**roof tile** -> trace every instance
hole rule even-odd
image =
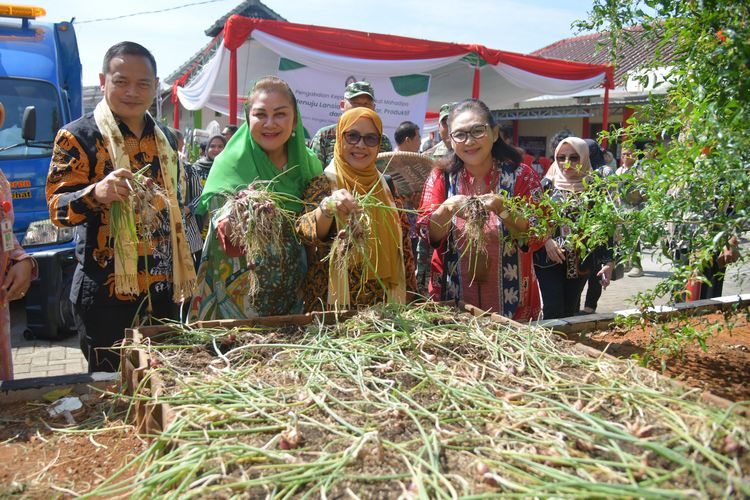
[[[624,87],[626,78],[628,72],[638,68],[655,58],[655,54],[660,51],[662,61],[666,63],[672,60],[674,44],[662,43],[664,33],[662,28],[652,32],[639,26],[625,30],[625,34],[618,44],[618,58],[615,70],[615,85]],[[530,54],[534,56],[546,57],[595,64],[606,64],[611,62],[609,51],[610,42],[609,37],[609,32],[599,32],[560,40]]]

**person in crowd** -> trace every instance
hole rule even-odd
[[[683,221],[669,223],[667,227],[669,236],[663,248],[666,256],[676,264],[685,266],[698,264],[694,270],[698,274],[682,286],[673,291],[673,296],[677,302],[712,299],[723,295],[723,288],[727,267],[741,258],[740,241],[737,234],[733,234],[733,230],[725,226],[719,235],[715,234],[722,228],[714,221],[711,228],[702,223]],[[693,213],[691,218],[704,221],[713,221],[721,215],[732,218],[737,215],[734,199],[727,204],[720,203],[718,198],[714,198],[712,203],[707,203],[699,213]],[[707,231],[709,235],[714,234],[712,240],[717,247],[706,253],[697,250],[699,240],[706,236]],[[711,148],[703,148],[693,162],[696,169],[700,169],[711,153]],[[685,195],[680,183],[675,183],[668,192],[669,196],[677,198]],[[643,154],[647,158],[655,158],[658,152],[657,147],[652,147]],[[682,142],[687,140],[689,128],[687,127],[676,139]],[[718,178],[719,185],[725,181]]]
[[[394,137],[396,141],[396,151],[418,153],[421,143],[421,138],[418,124],[408,121],[404,121],[396,129],[394,133]]]
[[[628,185],[637,180],[639,175],[637,163],[637,158],[635,152],[630,149],[624,148],[621,153],[621,166],[614,171],[618,177],[629,178]],[[632,278],[642,277],[644,274],[641,261],[641,246],[639,242],[635,251],[630,257],[630,264],[631,268],[626,275]],[[640,210],[644,200],[640,190],[628,188],[624,195],[624,201],[630,210]]]
[[[340,108],[342,113],[353,108],[364,107],[375,111],[375,93],[372,86],[369,82],[361,81],[349,83],[345,88],[344,97],[340,102]],[[337,124],[333,124],[319,129],[310,141],[310,146],[317,156],[324,167],[330,163],[333,158],[337,134]],[[380,142],[380,152],[390,152],[393,148],[387,136],[383,135]]]
[[[321,175],[322,167],[314,152],[305,146],[303,126],[294,94],[287,83],[277,77],[269,76],[261,79],[255,84],[248,97],[245,108],[246,122],[242,125],[224,150],[214,161],[196,209],[197,214],[213,213],[203,250],[198,275],[198,282],[191,306],[191,319],[237,319],[261,316],[294,314],[302,311],[301,285],[307,270],[305,251],[295,235],[293,226],[289,223],[279,252],[267,255],[262,261],[248,262],[241,250],[230,242],[227,214],[221,208],[226,203],[225,194],[237,192],[255,181],[273,181],[268,188],[285,196],[286,201],[277,202],[280,208],[299,214],[304,209],[300,199],[311,180]],[[252,283],[260,284],[256,290]]]
[[[607,178],[615,173],[614,169],[607,165],[604,157],[603,150],[595,140],[588,138],[585,141],[588,147],[590,163],[594,174],[602,178]],[[602,293],[601,277],[594,273],[590,273],[587,282],[587,288],[582,312],[588,314],[593,314],[596,310],[598,305],[598,301]]]
[[[693,279],[688,282],[685,293],[679,295],[679,301],[691,301],[711,299],[722,296],[727,267],[741,258],[739,238],[735,235],[730,235],[720,251],[714,252],[708,262],[704,263],[699,270],[700,276],[706,280],[705,282],[701,279]],[[673,254],[673,260],[687,264],[692,255],[677,246]]]
[[[578,313],[582,292],[590,274],[595,274],[601,281],[602,288],[606,288],[610,282],[614,266],[612,252],[608,245],[603,245],[584,258],[568,246],[565,238],[570,232],[570,227],[554,227],[554,233],[544,241],[544,247],[534,253],[534,265],[541,289],[544,315],[545,320],[572,316]],[[584,140],[576,137],[567,137],[559,142],[555,152],[555,161],[548,172],[543,182],[552,202],[564,203],[586,189],[586,179],[593,175],[589,155],[588,146]],[[577,214],[573,213],[570,217],[575,218]]]
[[[439,109],[438,132],[441,140],[422,153],[434,159],[439,159],[448,155],[451,151],[451,145],[447,120],[450,112],[455,103],[445,103]]]
[[[396,147],[395,151],[401,152],[418,153],[421,145],[421,138],[418,125],[410,121],[404,121],[396,129],[394,135],[396,142]],[[416,192],[403,198],[403,208],[407,210],[406,215],[409,225],[408,231],[414,256],[417,253],[419,237],[416,223],[417,217],[416,211],[421,197],[421,192]]]
[[[590,163],[591,164],[593,173],[602,178],[606,178],[615,174],[616,170],[612,168],[607,164],[604,153],[605,152],[594,139],[588,138],[584,140],[588,146]]]
[[[186,219],[193,218],[199,231],[201,248],[194,252],[194,257],[196,262],[200,262],[201,250],[203,241],[206,237],[208,228],[207,217],[196,212],[204,186],[208,178],[209,173],[217,156],[224,150],[227,144],[227,139],[222,134],[218,134],[211,137],[206,144],[204,155],[192,164],[186,165],[185,170],[186,178],[185,215]]]
[[[231,138],[237,132],[238,128],[236,125],[230,125],[232,124],[225,126],[221,133],[224,137],[227,143]]]
[[[187,176],[186,168],[188,167],[183,152],[185,146],[184,135],[179,129],[169,127],[169,131],[176,137],[177,142],[178,160],[178,172],[177,197],[182,210],[184,226],[189,248],[196,266],[198,261],[195,254],[201,251],[203,242],[198,225],[187,204],[189,200]]]
[[[177,199],[177,167],[176,140],[169,130],[157,123],[148,112],[158,89],[157,69],[153,55],[141,45],[131,42],[121,42],[109,48],[105,54],[100,81],[104,96],[94,111],[63,127],[56,136],[46,187],[50,218],[57,226],[78,226],[76,245],[77,264],[72,283],[70,298],[74,306],[76,324],[89,371],[116,371],[119,367],[119,352],[110,349],[124,338],[124,330],[139,321],[136,314],[177,319],[178,311],[174,303],[189,297],[195,283],[195,269],[188,246]],[[124,202],[120,207],[125,216],[141,221],[128,201],[135,172],[144,169],[143,174],[164,190],[165,198],[158,198],[153,207],[160,215],[161,223],[146,236],[140,234],[137,242],[127,229],[114,234],[109,212],[113,202]]]
[[[31,280],[36,278],[38,268],[35,260],[23,250],[12,231],[14,217],[10,185],[1,169],[0,171],[0,221],[2,229],[2,234],[0,240],[0,381],[8,381],[14,379],[11,343],[11,324],[9,302],[23,298],[29,289]],[[4,106],[0,102],[0,128],[2,128],[5,116]]]
[[[607,150],[604,150],[604,157],[606,165],[615,171],[616,171],[617,167],[617,161],[611,151]]]
[[[540,179],[544,178],[551,165],[551,161],[547,157],[543,155],[541,151],[537,150],[534,155],[532,161],[530,165],[538,175]]]
[[[435,142],[434,138],[435,132],[431,132],[430,134],[422,139],[419,150],[420,153],[423,153],[434,146]]]
[[[533,218],[528,219],[504,205],[503,197],[512,197],[534,203],[542,193],[539,179],[530,167],[522,164],[519,152],[501,139],[499,128],[486,105],[481,100],[469,99],[459,103],[451,110],[448,121],[453,152],[445,159],[443,167],[432,171],[423,192],[420,221],[427,227],[430,242],[435,249],[432,257],[429,289],[431,297],[436,300],[461,299],[482,309],[489,310],[517,320],[536,320],[541,310],[539,290],[532,266],[532,252],[541,247],[542,241],[528,238],[529,228],[538,222]],[[487,213],[487,220],[481,230],[487,251],[466,251],[467,204],[473,197],[479,197]]]
[[[169,131],[174,135],[177,141],[177,147],[178,161],[182,164],[186,163],[187,159],[185,151],[185,142],[184,135],[180,129],[169,127]]]
[[[428,295],[431,269],[431,258],[433,250],[430,244],[426,225],[422,224],[417,230],[416,259],[416,264],[417,282],[418,290],[421,295]],[[440,108],[438,124],[439,141],[430,148],[421,153],[436,161],[440,161],[452,152],[452,146],[449,134],[448,121],[448,117],[452,108],[456,103],[444,103]],[[423,192],[428,189],[425,184]]]
[[[407,291],[412,292],[416,289],[414,262],[406,217],[398,211],[400,203],[385,177],[377,169],[375,165],[383,129],[381,120],[376,112],[366,107],[346,110],[339,119],[333,161],[324,169],[324,174],[311,182],[304,196],[306,206],[311,207],[298,221],[297,228],[300,239],[307,245],[310,268],[304,287],[307,310],[314,310],[323,307],[345,307],[371,305],[380,302],[404,303],[407,299]],[[327,261],[334,239],[340,236],[340,232],[356,231],[354,226],[342,226],[350,215],[364,210],[371,224],[366,235],[366,255],[358,257],[348,266],[336,253]],[[362,206],[361,201],[365,195],[371,200]]]

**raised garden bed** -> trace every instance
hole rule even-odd
[[[739,299],[732,301],[705,301],[695,304],[686,304],[677,309],[649,312],[645,314],[581,316],[575,319],[568,330],[565,326],[555,328],[567,333],[568,338],[620,358],[634,358],[652,369],[689,386],[699,388],[732,401],[750,401],[750,301]]]
[[[178,333],[161,330],[134,330],[130,387],[142,411],[141,428],[159,431],[146,455],[137,486],[114,481],[94,492],[103,496],[124,487],[135,496],[184,495],[230,496],[242,492],[250,496],[314,494],[335,497],[456,497],[476,495],[585,495],[639,497],[748,495],[748,421],[727,406],[704,402],[701,391],[690,391],[634,364],[587,356],[585,351],[546,330],[474,316],[477,311],[462,312],[432,305],[405,310],[373,309],[333,326],[314,320],[312,325],[274,326],[244,325]]]
[[[524,326],[498,317],[475,317],[481,311],[429,305],[407,309],[376,308],[347,319],[324,315],[206,323],[194,331],[154,326],[131,332],[132,343],[124,354],[123,382],[138,429],[154,438],[124,469],[120,463],[98,473],[113,476],[101,482],[69,485],[68,491],[98,496],[156,497],[161,495],[211,497],[311,496],[376,498],[459,497],[476,495],[532,497],[577,496],[663,498],[673,496],[732,497],[749,496],[748,421],[725,400],[711,398],[628,362],[619,361],[563,339],[545,329]]]

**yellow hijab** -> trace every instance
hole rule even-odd
[[[382,176],[376,167],[374,156],[372,163],[364,169],[356,169],[345,161],[343,150],[345,143],[344,134],[360,119],[370,119],[376,127],[378,134],[382,136],[382,121],[376,112],[368,108],[358,107],[349,110],[342,114],[337,125],[334,153],[334,162],[338,187],[361,195],[372,193],[384,206],[393,207],[393,209],[374,207],[367,208],[371,223],[371,232],[368,238],[369,261],[373,264],[374,269],[364,269],[366,280],[379,279],[388,287],[389,302],[405,303],[405,277],[400,219],[392,196],[386,187]]]

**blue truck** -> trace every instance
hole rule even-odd
[[[27,336],[52,339],[64,337],[74,330],[72,311],[68,296],[75,264],[74,244],[75,228],[58,228],[50,221],[45,194],[46,179],[51,159],[55,135],[62,126],[80,117],[83,111],[83,93],[80,60],[74,26],[69,22],[49,23],[36,21],[46,13],[42,8],[0,4],[0,101],[5,106],[6,118],[0,133],[0,167],[11,184],[15,215],[14,232],[24,248],[37,259],[40,277],[33,281],[26,297]]]

